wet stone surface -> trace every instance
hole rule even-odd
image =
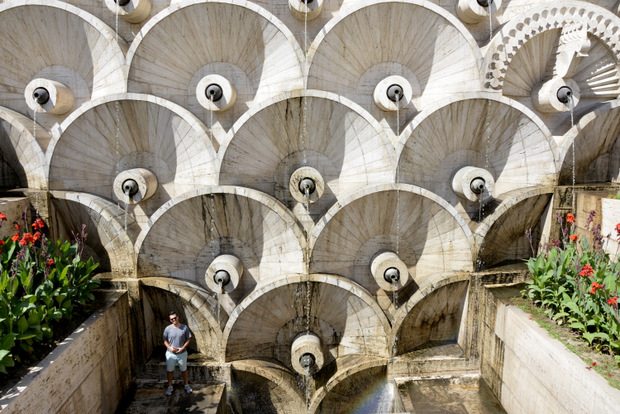
[[[145,381],[137,380],[117,410],[116,414],[142,414],[207,413],[212,414],[225,413],[225,401],[220,402],[224,397],[225,384],[218,383],[192,384],[193,393],[187,394],[184,389],[182,383],[174,383],[174,391],[171,396],[164,396],[167,384],[161,381]]]
[[[399,392],[409,409],[417,414],[501,414],[506,412],[484,381],[476,379],[450,378],[414,381],[399,384]]]

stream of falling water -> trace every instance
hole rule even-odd
[[[308,58],[307,59],[308,50],[307,43],[308,31],[307,27],[308,19],[308,7],[306,3],[306,9],[304,15],[304,20],[303,51],[304,55],[303,74],[303,92],[307,91]],[[307,164],[307,158],[305,142],[306,137],[307,133],[307,124],[306,120],[307,114],[307,97],[303,95],[302,100],[302,123],[301,140],[303,161],[303,165],[306,166]]]
[[[400,245],[400,199],[399,176],[399,164],[397,159],[396,161],[396,169],[395,182],[397,186],[396,195],[397,195],[396,206],[396,254],[399,255]],[[398,94],[396,94],[397,99],[396,100],[396,136],[398,141],[400,135],[400,102]]]
[[[124,190],[124,201],[123,199],[124,205],[124,230],[127,231],[127,229],[128,213],[130,200],[129,189]]]
[[[120,154],[120,105],[118,99],[115,102],[115,159],[116,163],[114,173],[114,177],[118,176],[120,172],[120,163],[121,159]],[[115,26],[115,37],[116,45],[119,45],[119,23],[120,5],[116,1]],[[125,228],[126,231],[126,225]]]
[[[489,25],[489,46],[491,42],[493,37],[493,31],[492,14],[492,10],[493,0],[491,0],[489,3],[488,7]]]
[[[220,324],[220,316],[221,300],[221,296],[223,293],[223,288],[224,290],[223,283],[218,281],[217,285],[216,294],[217,304],[216,313],[217,323],[218,329],[221,325]]]

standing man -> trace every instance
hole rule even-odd
[[[186,325],[180,323],[177,313],[172,310],[169,315],[170,325],[165,328],[163,335],[164,344],[167,349],[166,354],[168,387],[164,395],[169,396],[173,393],[172,381],[173,381],[175,365],[178,365],[183,377],[185,391],[192,394],[192,388],[188,385],[187,358],[188,354],[186,349],[192,336],[190,331]]]

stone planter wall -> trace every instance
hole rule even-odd
[[[517,288],[488,288],[485,295],[486,311],[483,317],[482,334],[483,341],[481,363],[482,376],[509,414],[528,413],[563,413],[567,414],[604,413],[616,412],[620,404],[620,391],[612,387],[595,371],[586,369],[587,364],[558,341],[554,339],[526,313],[509,303],[509,298],[519,294]]]
[[[125,291],[105,291],[106,302],[104,306],[85,321],[82,325],[4,396],[0,400],[0,410],[3,414],[16,413],[114,413],[120,401],[131,385],[132,379],[131,371],[132,353],[129,297]]]

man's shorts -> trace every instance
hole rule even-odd
[[[186,371],[187,369],[187,359],[188,355],[187,350],[180,354],[176,354],[167,350],[166,355],[167,371],[170,372],[174,371],[176,365],[178,365],[181,372]]]

